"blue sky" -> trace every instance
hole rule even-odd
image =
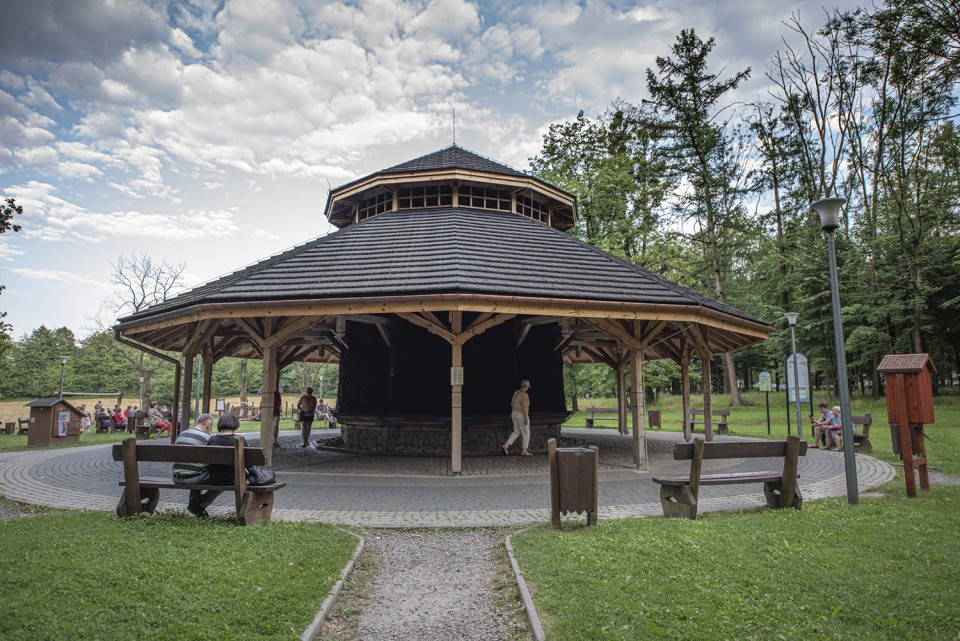
[[[713,69],[730,73],[752,66],[752,78],[738,90],[740,99],[751,100],[763,91],[768,61],[790,31],[781,23],[795,13],[811,31],[825,21],[822,1],[638,1],[470,2],[466,0],[379,0],[340,2],[293,0],[184,1],[34,0],[0,3],[0,192],[24,206],[23,232],[0,237],[0,304],[18,337],[40,326],[69,326],[81,337],[92,330],[95,316],[108,326],[114,319],[100,308],[112,291],[108,276],[118,255],[145,252],[157,261],[186,262],[185,281],[193,286],[331,230],[322,215],[328,188],[448,145],[452,138],[451,111],[456,110],[457,144],[524,170],[550,124],[575,118],[578,109],[596,115],[618,97],[637,103],[645,96],[645,74],[683,28],[694,28],[703,37],[716,36]]]

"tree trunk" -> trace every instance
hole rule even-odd
[[[249,384],[247,371],[248,363],[248,359],[242,359],[240,365],[240,403],[246,403],[248,399],[247,397],[248,393],[248,384]]]

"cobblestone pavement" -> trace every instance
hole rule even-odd
[[[274,451],[274,468],[287,487],[276,494],[275,519],[313,521],[376,527],[424,527],[514,525],[548,522],[550,501],[547,457],[542,455],[529,458],[496,456],[464,458],[461,477],[451,477],[449,458],[359,456],[299,448],[299,434],[287,431],[281,435],[281,448]],[[109,444],[85,447],[0,454],[0,495],[19,501],[53,507],[113,511],[120,496],[121,464],[112,460]],[[661,514],[658,486],[649,479],[655,475],[687,472],[690,464],[671,460],[672,445],[683,437],[679,433],[648,431],[649,471],[637,470],[632,463],[631,440],[610,430],[564,429],[564,435],[582,438],[600,447],[600,518],[621,518]],[[810,449],[800,463],[800,486],[805,500],[845,494],[845,485],[842,453]],[[764,504],[760,485],[709,486],[701,489],[700,511],[739,510]],[[863,455],[856,457],[860,492],[895,478],[893,466]],[[746,471],[770,468],[769,459],[705,461],[706,471]],[[185,510],[187,492],[167,491],[161,497],[160,510]],[[169,464],[141,464],[142,474],[167,475]],[[211,514],[230,515],[230,502],[221,497],[210,509]],[[257,434],[243,434],[252,445],[258,442]]]

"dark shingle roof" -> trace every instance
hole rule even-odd
[[[458,168],[502,174],[522,176],[528,176],[525,173],[467,150],[454,144],[445,148],[383,170],[373,175]]]
[[[354,180],[330,190],[331,195],[374,177],[385,175],[449,169],[462,169],[485,172],[495,174],[526,177],[542,182],[528,174],[465,149],[454,144],[448,147],[373,173]]]
[[[387,212],[295,248],[190,291],[151,308],[122,319],[123,323],[199,303],[458,293],[703,306],[750,321],[759,322],[744,313],[617,258],[564,233],[517,214],[467,209],[431,209]]]

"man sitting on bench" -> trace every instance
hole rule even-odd
[[[210,439],[210,432],[215,418],[210,414],[201,414],[197,419],[197,425],[180,434],[175,445],[185,445],[202,446],[207,444]],[[175,482],[185,484],[210,484],[210,474],[206,465],[198,463],[174,463],[172,475]],[[189,513],[200,518],[204,518],[208,516],[206,509],[223,491],[211,490],[204,491],[198,490],[191,490],[189,494],[189,501],[187,509]]]

